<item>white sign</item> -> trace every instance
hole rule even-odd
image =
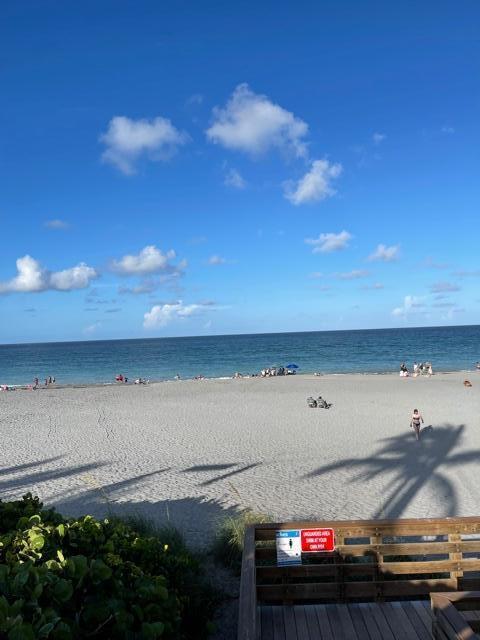
[[[276,530],[276,541],[277,565],[298,565],[302,563],[301,554],[301,541],[300,530]]]

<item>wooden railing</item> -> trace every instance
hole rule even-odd
[[[440,640],[480,640],[480,636],[476,632],[480,631],[480,620],[477,615],[480,610],[480,591],[473,592],[441,593],[431,593],[431,605],[434,617],[433,630],[433,638]],[[472,618],[467,613],[474,610],[475,614]]]
[[[252,525],[246,532],[242,569],[240,600],[239,635],[244,640],[255,639],[257,603],[274,604],[359,601],[369,601],[427,596],[432,592],[448,592],[480,589],[480,517],[367,521],[293,522]],[[309,529],[313,528],[333,528],[335,532],[335,551],[330,553],[302,554],[302,564],[297,566],[276,566],[275,532],[282,529]],[[478,534],[478,539],[468,539],[474,534]]]

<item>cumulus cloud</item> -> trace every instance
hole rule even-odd
[[[238,170],[232,168],[227,171],[224,179],[224,183],[226,186],[241,190],[245,188],[247,184],[243,177],[241,175]]]
[[[313,246],[312,253],[328,253],[345,249],[352,238],[352,234],[344,230],[338,234],[332,233],[321,233],[318,238],[309,238],[305,239],[305,243]]]
[[[375,132],[372,137],[372,139],[375,145],[377,145],[381,144],[386,137],[386,136],[387,135],[376,132]]]
[[[47,228],[55,230],[64,230],[68,229],[70,225],[67,222],[60,219],[51,219],[53,220],[48,220],[44,222],[44,226]]]
[[[0,293],[27,292],[39,292],[49,290],[68,291],[76,289],[82,289],[88,287],[91,281],[98,277],[97,271],[84,263],[80,263],[74,267],[56,272],[52,272],[42,267],[40,263],[29,255],[26,255],[16,260],[17,275],[9,281],[4,282],[0,282]]]
[[[159,304],[153,306],[150,311],[144,314],[144,320],[143,324],[144,328],[149,329],[161,327],[165,326],[174,320],[179,319],[184,319],[192,316],[204,310],[208,305],[196,304],[184,305],[182,301],[176,301],[178,302]]]
[[[100,136],[100,141],[107,147],[102,155],[102,160],[113,165],[126,175],[133,175],[136,170],[136,162],[143,156],[153,161],[164,161],[168,159],[175,153],[179,146],[184,145],[189,139],[189,135],[175,128],[169,119],[158,117],[151,120],[143,119],[135,120],[122,116],[116,116],[109,121],[107,131]]]
[[[400,249],[399,245],[394,245],[389,247],[383,244],[379,244],[376,249],[368,258],[369,261],[380,261],[389,262],[394,261],[398,259],[400,253]]]
[[[414,313],[425,306],[423,298],[411,295],[408,295],[404,297],[403,305],[392,310],[392,315],[398,317],[407,317],[409,314]]]
[[[332,180],[336,179],[342,172],[342,165],[338,163],[334,164],[325,159],[312,161],[310,170],[297,182],[287,182],[285,185],[285,196],[292,204],[297,205],[313,202],[321,201],[336,194],[331,184]]]
[[[344,280],[351,280],[363,278],[369,276],[370,272],[366,270],[351,270],[353,271],[337,273],[333,274],[337,279]]]
[[[460,291],[461,287],[455,284],[448,282],[438,282],[431,285],[430,289],[432,293],[443,293]]]
[[[111,270],[123,276],[143,276],[158,273],[180,273],[186,268],[186,262],[182,261],[176,265],[171,262],[176,258],[176,254],[174,250],[170,250],[164,253],[154,245],[148,245],[141,250],[138,255],[126,255],[118,260],[113,260],[110,266]]]
[[[273,148],[290,151],[297,157],[307,157],[307,146],[304,139],[308,132],[308,125],[292,113],[274,103],[266,96],[254,93],[245,82],[237,86],[224,108],[216,107],[213,111],[213,122],[206,132],[207,139],[212,142],[223,146],[227,148],[241,151],[254,155],[262,154]]]

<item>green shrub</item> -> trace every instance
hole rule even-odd
[[[214,557],[220,562],[237,573],[240,573],[246,526],[253,524],[257,524],[271,522],[272,518],[263,514],[256,513],[250,509],[246,509],[239,514],[234,516],[229,516],[221,522],[213,547]]]
[[[5,503],[0,500],[0,640],[28,640],[38,638],[65,640],[85,638],[154,639],[201,639],[207,637],[216,600],[214,593],[205,582],[199,561],[189,552],[178,533],[171,529],[140,533],[130,524],[117,519],[99,521],[90,516],[74,519],[65,519],[52,510],[43,510],[40,501],[28,494],[20,501]]]

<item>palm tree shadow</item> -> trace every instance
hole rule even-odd
[[[308,474],[303,478],[314,478],[336,470],[351,468],[359,471],[351,478],[350,483],[361,482],[371,480],[383,474],[394,475],[383,489],[384,499],[373,518],[399,518],[422,488],[429,483],[441,497],[445,516],[457,516],[458,502],[454,485],[442,472],[442,468],[450,468],[480,462],[480,449],[456,453],[456,449],[462,442],[465,425],[454,426],[447,424],[435,428],[430,425],[421,430],[420,440],[416,441],[411,432],[381,440],[382,445],[372,457],[362,459],[351,458],[318,468]]]

